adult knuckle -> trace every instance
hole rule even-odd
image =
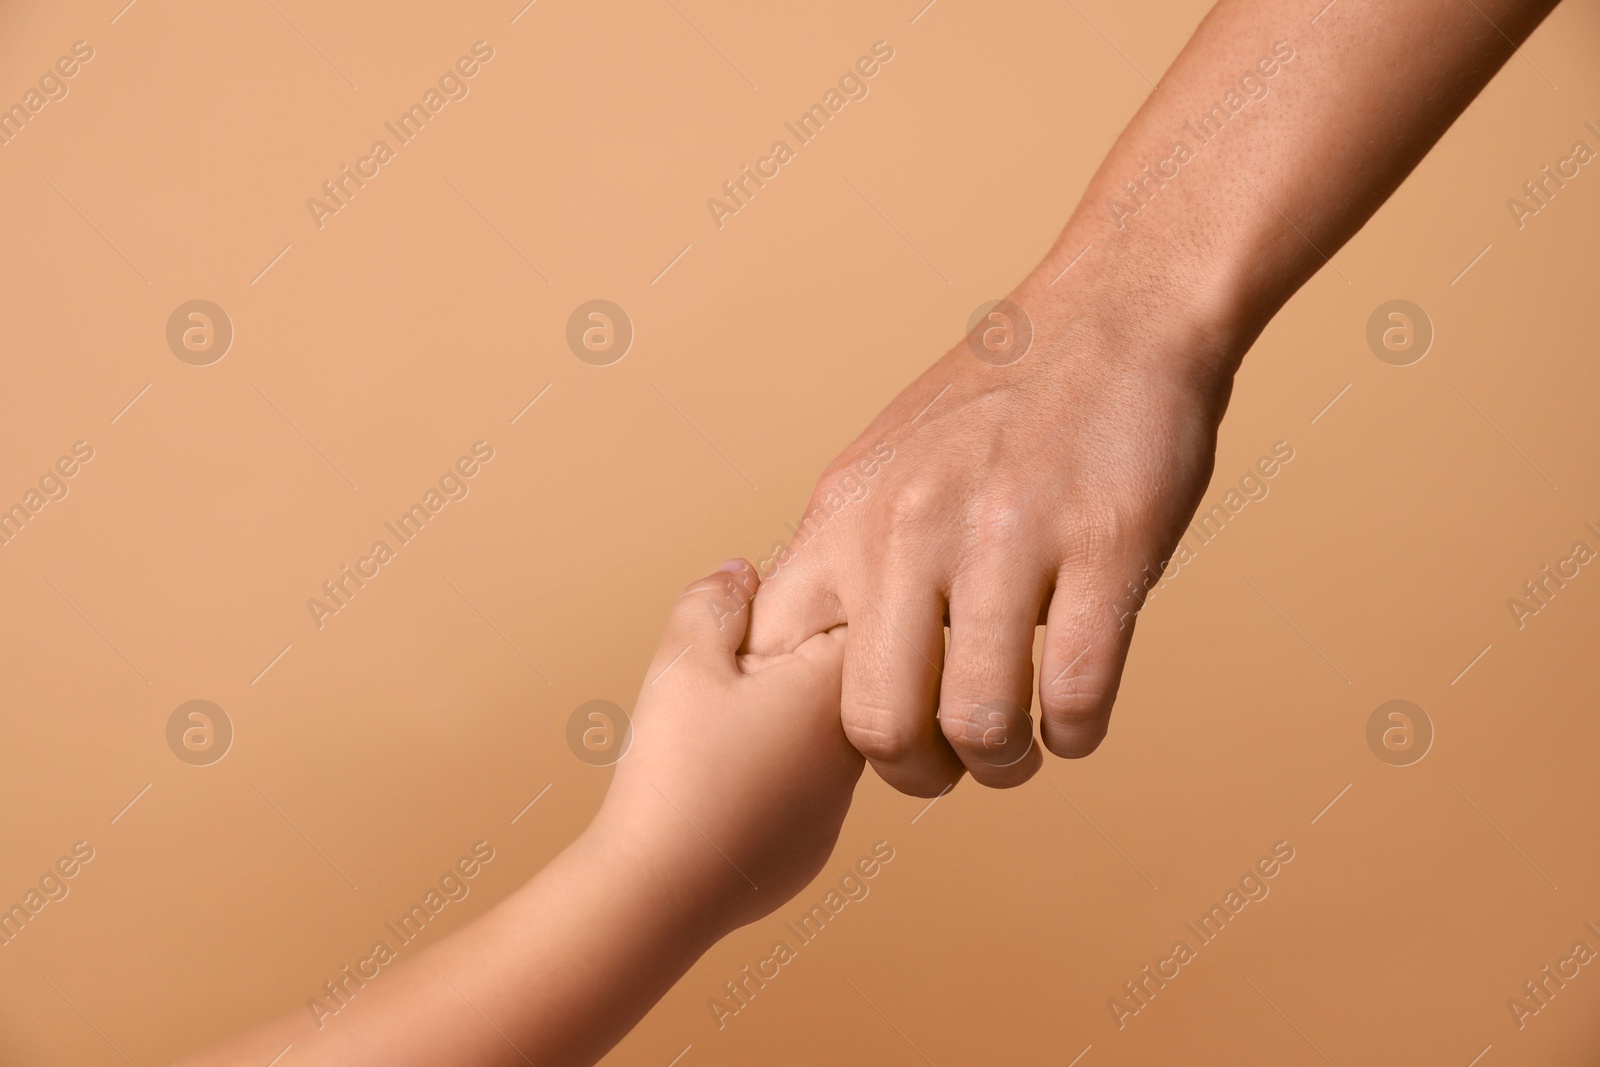
[[[919,478],[902,480],[888,490],[883,512],[892,532],[925,530],[936,522],[943,508],[944,493],[941,487],[931,481]]]
[[[920,739],[915,729],[897,718],[884,712],[851,713],[847,710],[843,723],[847,738],[858,751],[870,761],[892,764],[903,762],[915,754],[920,748]]]
[[[960,704],[953,706],[947,705],[941,709],[940,718],[941,729],[947,741],[963,756],[974,756],[989,760],[998,759],[1018,732],[1015,716],[997,707],[982,705]]]
[[[939,713],[939,724],[944,737],[959,751],[969,751],[983,748],[985,731],[993,724],[986,722],[983,709],[977,705],[966,701],[952,701],[941,705]]]
[[[1108,709],[1116,694],[1117,680],[1098,670],[1072,671],[1068,670],[1043,687],[1040,695],[1042,711],[1050,721],[1063,726],[1078,725],[1095,720]]]
[[[1025,497],[1009,493],[990,494],[977,502],[972,509],[970,521],[976,540],[980,546],[989,549],[1002,548],[1026,541],[1031,519],[1031,508]]]
[[[847,452],[837,456],[825,466],[818,478],[813,490],[813,498],[822,497],[844,478],[854,472],[854,456]]]

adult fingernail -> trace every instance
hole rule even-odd
[[[716,572],[735,572],[742,571],[746,565],[742,559],[730,559],[716,568]]]

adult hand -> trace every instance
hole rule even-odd
[[[966,770],[990,785],[1018,785],[1041,765],[1028,717],[1035,626],[1047,625],[1039,682],[1043,745],[1065,757],[1087,754],[1104,735],[1139,605],[1209,480],[1216,430],[1239,359],[1272,315],[1363,224],[1551,8],[1556,0],[1416,0],[1400,17],[1381,3],[1329,5],[1311,18],[1301,0],[1223,0],[1212,10],[1100,167],[1059,243],[1001,311],[1016,332],[1007,348],[1004,320],[983,324],[976,344],[960,344],[895,400],[823,476],[793,543],[762,569],[770,578],[754,605],[748,648],[778,654],[838,622],[849,622],[841,712],[848,737],[891,784],[917,795],[937,795]]]
[[[1043,745],[1058,756],[1083,756],[1103,738],[1142,597],[1179,536],[1208,481],[1229,379],[1191,358],[1188,331],[1157,332],[1104,299],[1074,319],[1064,318],[1058,295],[1024,288],[901,394],[823,474],[790,546],[764,562],[767,579],[755,601],[748,647],[760,653],[795,648],[811,634],[849,620],[841,712],[847,737],[891,785],[927,797],[948,789],[965,769],[984,785],[1011,786],[1027,780],[1043,762],[1031,730],[1032,658],[1036,625],[1046,626],[1038,689]]]

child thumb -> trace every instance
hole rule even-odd
[[[726,657],[729,664],[743,641],[749,625],[749,606],[760,582],[753,566],[741,559],[732,559],[721,565],[713,573],[690,584],[679,597],[668,625],[668,632],[676,644],[697,646]]]

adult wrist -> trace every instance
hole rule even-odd
[[[1103,252],[1073,235],[1070,229],[1049,256],[1017,288],[1012,297],[1032,318],[1036,339],[1066,364],[1065,371],[1073,377],[1083,376],[1085,356],[1110,377],[1160,385],[1225,401],[1233,376],[1253,340],[1270,316],[1254,307],[1243,287],[1228,284],[1233,272],[1220,268],[1210,276],[1173,262],[1163,249],[1146,252],[1131,243],[1114,243]]]
[[[1070,302],[1109,310],[1112,320],[1099,325],[1143,349],[1177,346],[1188,360],[1212,374],[1229,380],[1264,327],[1323,260],[1267,202],[1238,204],[1231,189],[1215,183],[1195,188],[1191,199],[1168,206],[1185,210],[1115,223],[1103,212],[1104,193],[1091,187],[1053,248],[1024,284],[1047,302]]]

